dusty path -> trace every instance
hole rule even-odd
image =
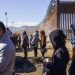
[[[30,73],[25,73],[24,71],[23,73],[16,73],[16,75],[45,75],[45,74],[42,74],[42,64],[40,63],[39,64],[35,64],[35,67],[36,67],[36,71]],[[45,54],[45,57],[51,57],[53,52],[53,49],[52,47],[51,44],[49,44],[47,46],[48,49],[47,49],[47,53]],[[33,50],[28,52],[28,59],[31,61],[32,61],[33,58],[34,58],[34,53]],[[67,44],[66,45],[69,51],[70,54],[70,58],[72,54],[72,47],[70,42],[67,42]],[[17,57],[19,56],[19,57],[23,57],[24,55],[22,50],[17,50],[16,55]],[[40,52],[40,49],[38,50],[38,58],[41,57],[41,52]],[[69,68],[70,63],[68,64],[68,68]],[[68,71],[68,69],[67,70]],[[68,73],[68,72],[67,73]],[[68,75],[68,74],[67,74]]]

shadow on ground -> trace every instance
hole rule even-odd
[[[16,48],[16,53],[24,52],[23,51],[23,49],[21,48]],[[30,48],[29,47],[28,52],[32,52],[34,50]],[[54,49],[51,47],[45,49],[49,50],[47,49]],[[38,48],[39,51],[41,48]]]
[[[16,56],[15,65],[15,69],[14,67],[15,73],[27,73],[28,73],[36,71],[36,68],[34,64],[30,61],[29,60],[19,56]],[[16,74],[16,75],[17,75],[18,74]]]

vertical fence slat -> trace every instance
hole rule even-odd
[[[70,26],[73,22],[75,19],[75,13],[61,13],[60,16],[60,29],[64,31],[64,32],[67,36],[67,39],[71,39],[71,38],[73,34]]]

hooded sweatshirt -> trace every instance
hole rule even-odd
[[[8,33],[4,33],[2,37],[0,39],[0,75],[12,75],[13,67],[14,67],[15,57],[15,48],[12,42],[7,34]]]
[[[47,68],[51,70],[48,72],[47,71],[47,75],[66,75],[66,67],[69,60],[69,54],[67,49],[65,45],[65,41],[66,37],[63,32],[62,30],[55,30],[51,32],[49,36],[54,49],[54,52],[52,58],[52,62],[47,65]]]

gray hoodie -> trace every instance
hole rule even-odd
[[[15,57],[15,48],[12,42],[9,38],[7,34],[5,32],[4,34],[0,39],[0,75],[12,75],[13,67],[14,67]]]

